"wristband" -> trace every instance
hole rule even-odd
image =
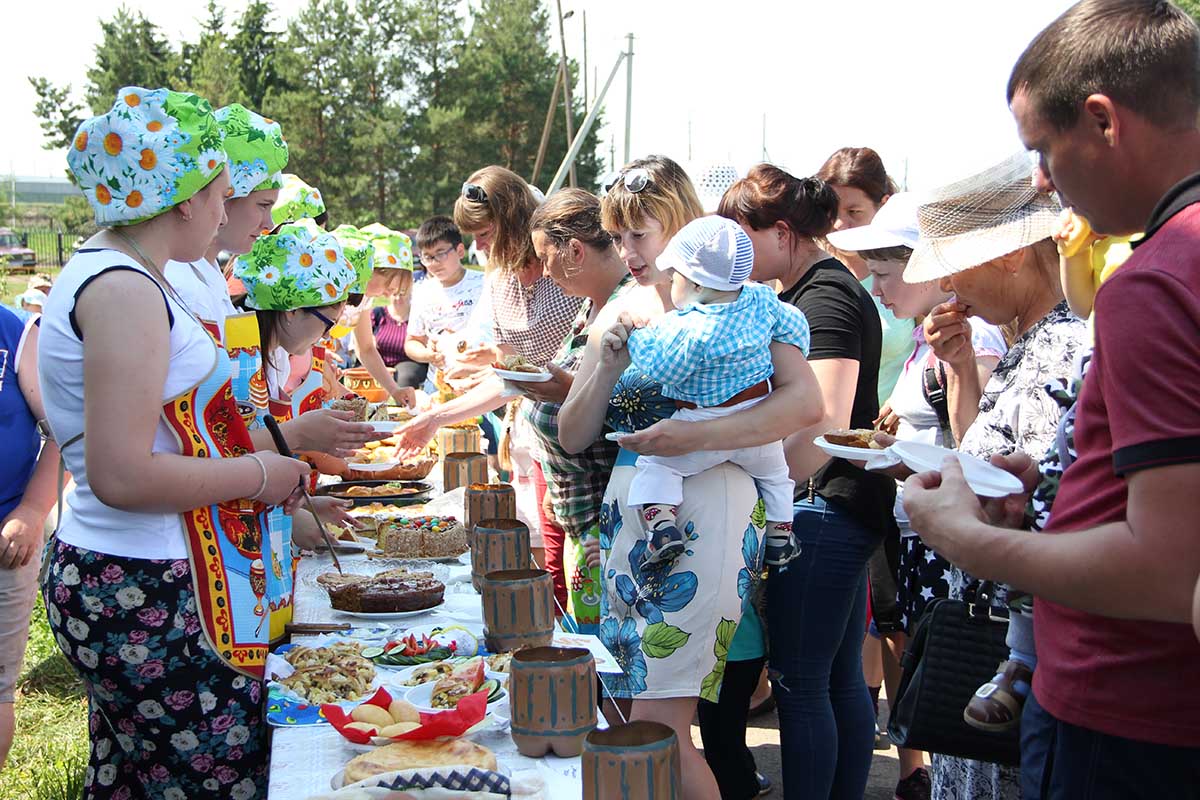
[[[258,465],[261,471],[261,483],[259,489],[252,495],[247,498],[250,500],[258,500],[266,489],[268,482],[268,474],[264,463],[260,457],[254,453],[247,453],[247,457],[255,461]]]

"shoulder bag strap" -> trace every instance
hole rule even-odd
[[[924,396],[936,413],[943,437],[943,445],[950,448],[958,446],[953,433],[949,415],[946,370],[944,365],[931,357],[932,365],[924,367],[922,387]]]

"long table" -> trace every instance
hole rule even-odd
[[[329,725],[274,728],[272,741],[268,797],[277,800],[297,800],[331,792],[331,780],[358,752]],[[504,729],[479,736],[475,740],[493,751],[501,765],[512,773],[515,797],[528,798],[543,797],[549,800],[573,800],[582,796],[580,758],[564,759],[551,755],[541,759],[530,759],[519,754],[508,731]],[[479,595],[471,588],[469,567],[459,564],[438,566],[435,570],[444,574],[447,587],[445,604],[432,613],[407,620],[413,626],[431,624],[460,624],[476,631],[483,629],[482,611]],[[301,559],[296,580],[294,601],[296,622],[367,624],[331,608],[326,593],[315,584],[316,576],[334,569],[331,557],[326,553]],[[338,554],[346,572],[372,573],[387,568],[388,562],[373,563],[363,554]],[[530,791],[518,795],[517,786],[529,787]],[[539,792],[534,791],[539,784],[544,788]]]

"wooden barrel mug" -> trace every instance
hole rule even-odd
[[[670,727],[660,723],[647,721],[635,721],[630,723],[593,731],[585,737],[582,755],[583,800],[666,800],[683,796],[678,738]]]
[[[488,475],[488,469],[487,456],[478,452],[452,452],[444,454],[443,467],[443,491],[448,492],[460,487],[478,483],[486,483]]]
[[[515,652],[510,665],[509,691],[512,737],[522,755],[539,759],[552,751],[560,758],[573,758],[582,752],[584,739],[597,725],[596,669],[593,654],[584,648],[537,647]]]
[[[515,489],[508,483],[476,483],[468,486],[464,500],[464,524],[467,530],[468,542],[473,544],[473,527],[482,520],[495,519],[517,519],[516,508]]]
[[[549,572],[538,569],[497,570],[485,575],[481,586],[484,623],[484,636],[487,648],[495,654],[527,647],[545,647],[552,643],[555,625],[553,582]]]
[[[531,564],[530,541],[530,531],[525,524],[516,519],[485,519],[476,524],[470,547],[472,584],[477,592],[481,590],[483,577],[491,572],[529,568]]]
[[[436,434],[436,439],[439,453],[469,452],[476,453],[482,452],[482,431],[478,425],[458,427],[444,427],[439,429]]]

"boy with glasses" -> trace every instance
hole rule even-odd
[[[405,352],[410,359],[443,369],[454,362],[459,353],[478,343],[468,323],[480,299],[483,283],[483,272],[466,269],[462,262],[465,255],[461,232],[448,216],[435,216],[425,221],[416,232],[415,243],[419,257],[429,277],[414,286]]]

